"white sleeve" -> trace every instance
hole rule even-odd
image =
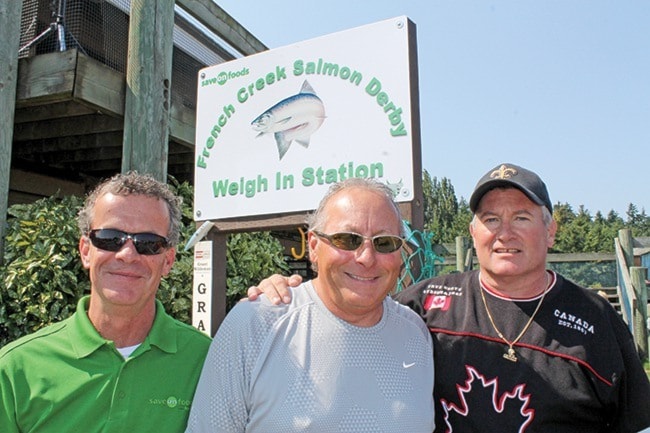
[[[206,358],[193,401],[189,417],[186,433],[213,433],[217,432],[240,433],[245,432],[248,416],[247,402],[249,386],[249,376],[246,371],[248,364],[245,358],[248,352],[245,347],[248,342],[247,335],[251,327],[255,326],[250,318],[253,313],[248,302],[239,304],[226,316],[212,342]]]

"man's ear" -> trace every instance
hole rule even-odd
[[[170,272],[173,265],[175,261],[176,252],[176,248],[172,247],[163,252],[165,256],[164,259],[163,267],[162,271],[162,275],[165,276]]]
[[[318,238],[314,233],[310,231],[308,234],[307,244],[308,248],[309,262],[313,263],[317,262],[317,259],[316,246],[320,240]]]
[[[553,219],[549,225],[547,231],[547,247],[550,248],[554,245],[555,237],[557,230],[557,222]]]
[[[90,254],[91,246],[90,239],[86,236],[81,236],[79,242],[79,251],[83,267],[88,270],[90,266]]]
[[[472,244],[475,249],[476,247],[476,245],[474,239],[474,226],[471,221],[469,224],[469,232],[472,239]]]

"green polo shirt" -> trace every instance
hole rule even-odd
[[[125,360],[112,343],[101,337],[91,323],[87,315],[89,296],[79,300],[76,313],[64,321],[47,327],[13,342],[0,349],[0,433],[46,433],[81,432],[88,433],[135,432],[175,433],[184,431],[195,389],[211,339],[197,330],[170,317],[158,301],[153,327],[144,342]]]

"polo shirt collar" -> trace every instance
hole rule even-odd
[[[91,322],[87,314],[90,298],[89,294],[81,298],[77,304],[77,309],[75,313],[70,319],[70,325],[69,329],[71,345],[79,358],[88,356],[105,345],[109,345],[111,342],[103,338],[97,331]],[[176,337],[174,319],[167,315],[161,302],[156,299],[156,313],[152,327],[149,333],[137,351],[138,352],[149,350],[151,346],[157,347],[164,352],[175,353],[178,347]]]
[[[142,345],[150,346],[149,345],[158,347],[161,350],[168,353],[175,353],[178,349],[177,341],[176,324],[175,320],[165,312],[163,305],[157,298],[156,301],[156,313],[152,327],[148,335]]]

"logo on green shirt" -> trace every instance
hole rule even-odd
[[[180,399],[174,396],[170,396],[166,398],[153,398],[149,399],[149,404],[156,405],[160,405],[165,406],[171,409],[178,408],[182,410],[189,410],[191,404],[191,400]]]

